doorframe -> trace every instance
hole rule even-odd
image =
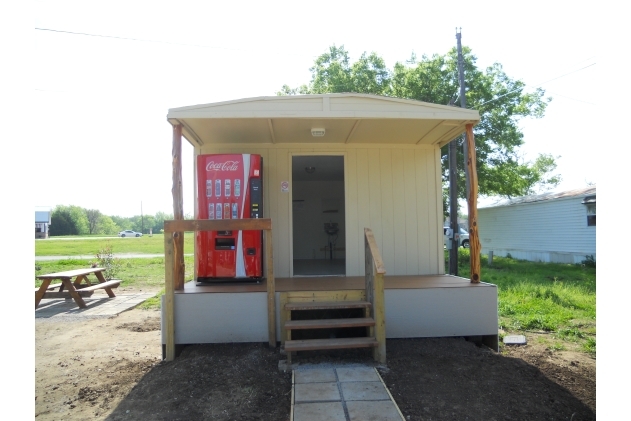
[[[294,232],[293,221],[293,156],[343,156],[344,197],[344,205],[345,213],[344,217],[345,223],[345,230],[344,234],[345,242],[344,246],[346,250],[348,219],[348,217],[346,209],[348,201],[348,190],[347,163],[348,159],[346,151],[299,151],[295,152],[289,152],[289,206],[289,260],[289,274],[290,278],[294,278],[294,268],[293,245]],[[348,270],[348,260],[345,252],[345,274]]]

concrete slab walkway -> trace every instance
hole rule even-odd
[[[109,298],[106,293],[100,294],[98,292],[89,297],[83,298],[87,306],[86,308],[80,308],[73,299],[42,299],[38,307],[35,311],[35,318],[49,318],[72,317],[95,318],[106,318],[114,316],[122,312],[133,308],[147,299],[157,295],[153,293],[117,294],[115,298]]]
[[[338,421],[406,421],[375,368],[363,366],[349,366],[330,368],[304,368],[300,367],[293,370],[291,421],[318,421],[323,420]]]

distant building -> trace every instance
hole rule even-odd
[[[582,189],[522,197],[511,199],[478,209],[479,236],[483,254],[492,251],[498,256],[505,256],[509,254],[514,258],[534,261],[568,263],[579,263],[589,256],[596,258],[596,186],[592,186]]]
[[[48,238],[49,234],[49,227],[51,223],[51,216],[52,212],[51,210],[41,211],[35,210],[35,238],[37,239]]]

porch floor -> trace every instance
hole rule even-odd
[[[276,292],[301,291],[315,291],[360,290],[365,288],[365,278],[361,276],[323,276],[319,277],[308,277],[276,278]],[[409,275],[391,276],[385,275],[385,289],[415,289],[438,288],[472,288],[495,287],[495,285],[482,282],[475,284],[471,283],[469,279],[451,275]],[[195,281],[186,282],[183,290],[176,290],[175,293],[184,294],[213,293],[266,292],[266,279],[259,283],[241,282],[227,282],[197,286]]]

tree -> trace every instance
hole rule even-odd
[[[550,155],[541,155],[533,162],[525,162],[518,149],[523,143],[523,134],[519,128],[520,120],[527,117],[542,118],[550,98],[544,98],[545,91],[539,88],[531,92],[526,92],[524,82],[510,78],[503,70],[501,64],[495,63],[481,71],[476,65],[477,59],[468,47],[463,47],[467,107],[480,111],[480,123],[474,127],[479,191],[480,195],[520,196],[555,187],[560,181],[560,176],[551,174],[556,168],[555,158]],[[422,101],[445,105],[458,103],[459,85],[456,47],[443,55],[422,56],[419,61],[414,54],[405,63],[397,62],[392,71],[387,69],[383,60],[376,53],[362,54],[357,62],[351,63],[348,52],[342,47],[331,46],[328,51],[317,58],[310,69],[312,76],[310,84],[294,88],[284,85],[277,95],[314,94],[344,92],[367,93]],[[459,197],[466,198],[464,178],[464,160],[462,148],[458,148]],[[448,146],[441,149],[443,181],[448,181]]]
[[[111,235],[116,234],[122,230],[112,219],[112,218],[106,215],[101,215],[98,222],[98,227],[97,234],[102,234]]]
[[[78,206],[60,206],[55,207],[51,216],[51,227],[50,236],[66,235],[83,235],[89,233],[88,224],[88,220],[86,210]]]
[[[86,209],[86,213],[88,224],[88,228],[89,234],[95,234],[97,231],[99,223],[99,221],[102,215],[100,211],[95,209],[88,209],[87,211]]]
[[[118,216],[111,216],[112,221],[119,227],[119,231],[132,229],[132,223],[129,218],[122,217]]]
[[[172,220],[174,219],[173,214],[169,214],[162,212],[157,212],[155,215],[155,221],[153,227],[153,233],[161,233],[164,228],[164,221],[167,220]]]
[[[73,235],[77,234],[76,228],[73,223],[69,212],[64,209],[60,209],[56,208],[51,215],[51,223],[49,232],[50,236]]]

